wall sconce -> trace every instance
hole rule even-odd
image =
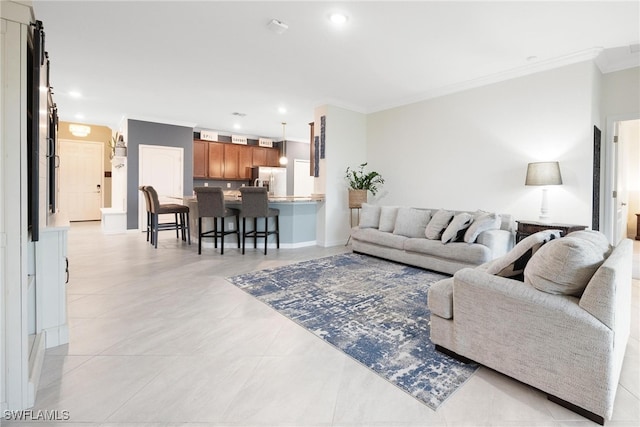
[[[525,185],[539,186],[543,186],[542,191],[542,200],[539,218],[542,222],[550,222],[550,212],[546,185],[562,185],[562,178],[558,162],[537,162],[535,163],[529,163],[528,165]]]
[[[86,125],[74,124],[69,124],[69,130],[71,134],[77,137],[85,137],[89,135],[91,131],[91,127]]]

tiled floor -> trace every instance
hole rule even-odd
[[[227,276],[342,252],[346,247],[270,250],[268,255],[249,249],[244,257],[235,249],[226,250],[223,256],[209,248],[198,257],[196,244],[186,248],[169,233],[161,233],[158,250],[153,249],[139,233],[103,236],[98,223],[74,223],[69,233],[70,283],[67,289],[71,342],[47,351],[35,409],[68,411],[75,426],[410,426],[590,426],[595,424],[549,401],[539,392],[483,367],[435,412],[292,322],[225,281]],[[634,281],[632,337],[629,342],[612,421],[607,426],[636,426],[640,424],[640,347],[639,343],[640,281]],[[37,422],[21,425],[52,425]],[[2,425],[19,425],[5,421]]]

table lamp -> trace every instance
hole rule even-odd
[[[536,162],[534,163],[529,163],[528,165],[525,185],[543,186],[542,191],[542,201],[539,219],[543,222],[550,222],[550,213],[546,186],[553,185],[562,185],[562,178],[558,162]]]

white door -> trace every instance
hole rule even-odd
[[[144,185],[149,185],[154,187],[158,194],[161,203],[181,203],[183,194],[183,170],[184,166],[183,159],[183,148],[145,145],[139,145],[139,186]],[[138,190],[138,228],[142,230],[146,225],[146,202]],[[160,218],[161,222],[166,220]]]
[[[294,196],[310,196],[314,191],[314,177],[309,175],[310,162],[309,160],[295,159],[294,162]]]
[[[68,216],[70,221],[100,220],[101,216],[103,180],[104,174],[104,143],[98,142],[60,140],[60,164],[59,173],[60,185],[59,189],[60,199],[60,211]]]

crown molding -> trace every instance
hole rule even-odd
[[[372,109],[367,113],[373,113],[410,104],[435,98],[504,81],[529,75],[585,61],[594,60],[604,49],[600,47],[596,47],[566,55],[525,65],[501,72],[462,82],[433,89],[411,98],[406,98],[393,104],[383,105],[376,108]]]

